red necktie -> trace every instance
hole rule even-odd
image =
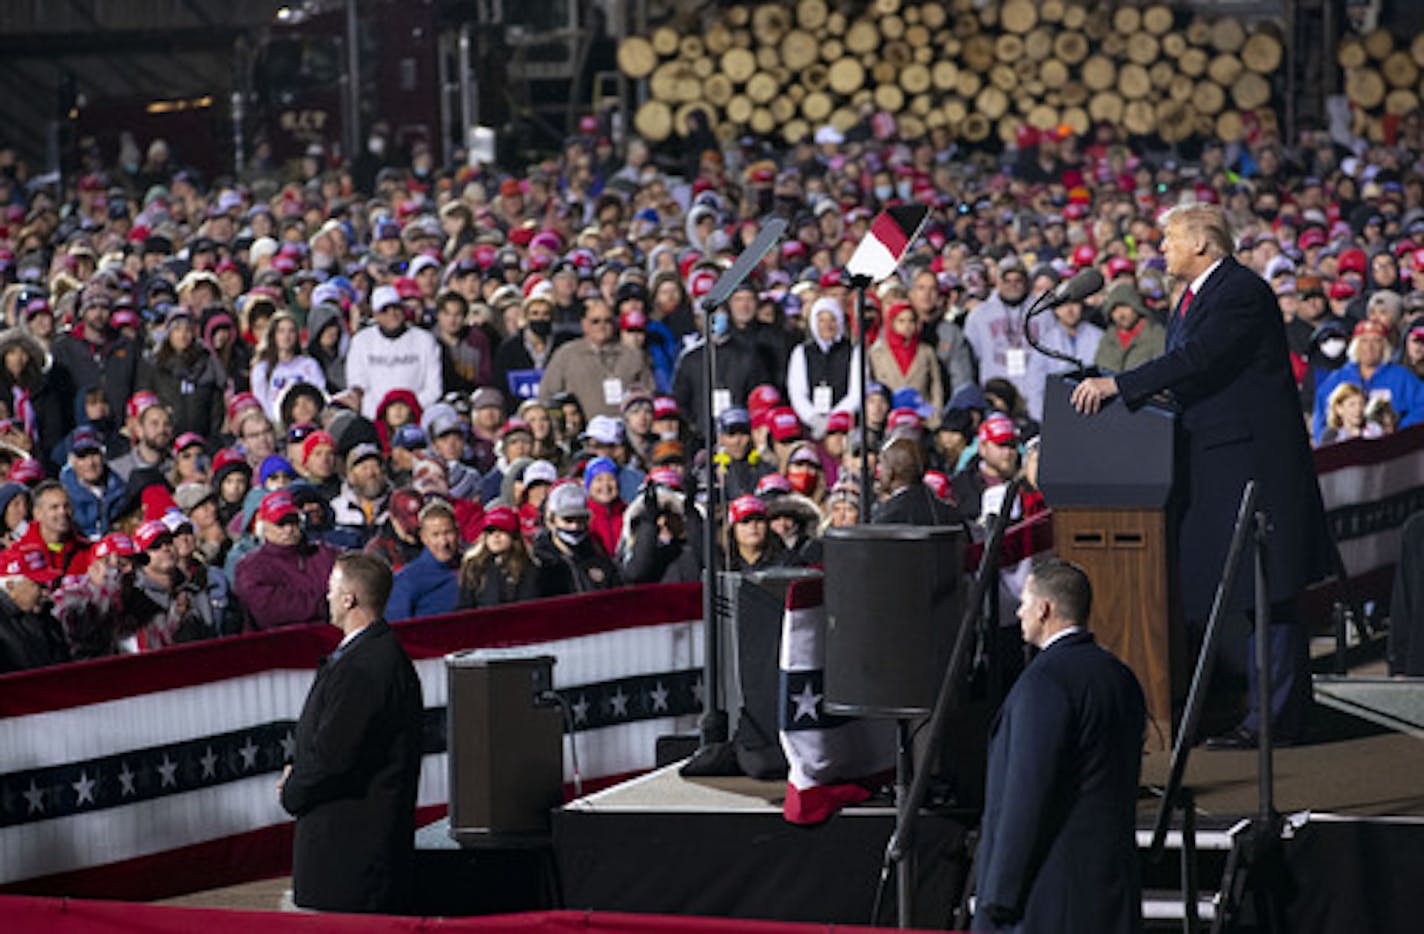
[[[1194,292],[1189,286],[1183,296],[1178,313],[1180,317],[1184,318],[1194,297]]]

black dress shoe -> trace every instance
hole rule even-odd
[[[1209,750],[1249,750],[1257,748],[1258,742],[1257,734],[1243,726],[1239,726],[1229,732],[1216,736],[1208,738],[1204,747]]]

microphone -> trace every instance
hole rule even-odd
[[[1087,268],[1071,279],[1061,283],[1050,292],[1047,299],[1039,310],[1056,307],[1069,302],[1079,302],[1100,290],[1106,284],[1102,273],[1095,268]]]
[[[1094,268],[1088,268],[1043,295],[1025,317],[1025,324],[1031,318],[1045,310],[1070,302],[1078,302],[1100,290],[1105,283],[1102,273]],[[1068,354],[1042,346],[1031,329],[1026,327],[1025,336],[1029,344],[1040,353],[1051,358],[1073,365],[1077,374],[1084,374],[1090,369],[1084,362]]]

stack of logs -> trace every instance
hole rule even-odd
[[[1342,39],[1337,48],[1337,60],[1343,72],[1343,89],[1352,106],[1354,134],[1377,143],[1385,141],[1387,122],[1419,107],[1424,89],[1420,74],[1424,66],[1424,34],[1416,34],[1408,50],[1397,48],[1393,36],[1381,28],[1362,36],[1349,36]]]
[[[700,109],[724,142],[748,132],[796,144],[827,123],[843,131],[857,122],[864,103],[895,117],[901,138],[917,139],[930,128],[946,126],[962,139],[978,143],[995,134],[1007,143],[1024,124],[1043,129],[1065,125],[1080,135],[1100,120],[1175,144],[1198,133],[1236,141],[1252,120],[1274,125],[1272,76],[1282,67],[1282,42],[1268,26],[1249,32],[1237,18],[1181,20],[1168,5],[1116,6],[1085,0],[803,0],[689,10],[646,36],[628,37],[618,47],[618,65],[629,77],[647,80],[647,99],[635,113],[637,133],[656,143],[687,132],[688,114]]]

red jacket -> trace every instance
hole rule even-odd
[[[87,572],[91,559],[92,542],[72,531],[59,548],[51,548],[42,537],[38,523],[31,520],[19,543],[32,543],[44,549],[49,561],[50,567],[61,572],[64,577],[81,575]]]
[[[590,531],[604,546],[608,555],[613,556],[617,554],[617,547],[621,537],[626,506],[621,500],[616,499],[608,505],[602,505],[591,500],[587,501],[590,512]]]

